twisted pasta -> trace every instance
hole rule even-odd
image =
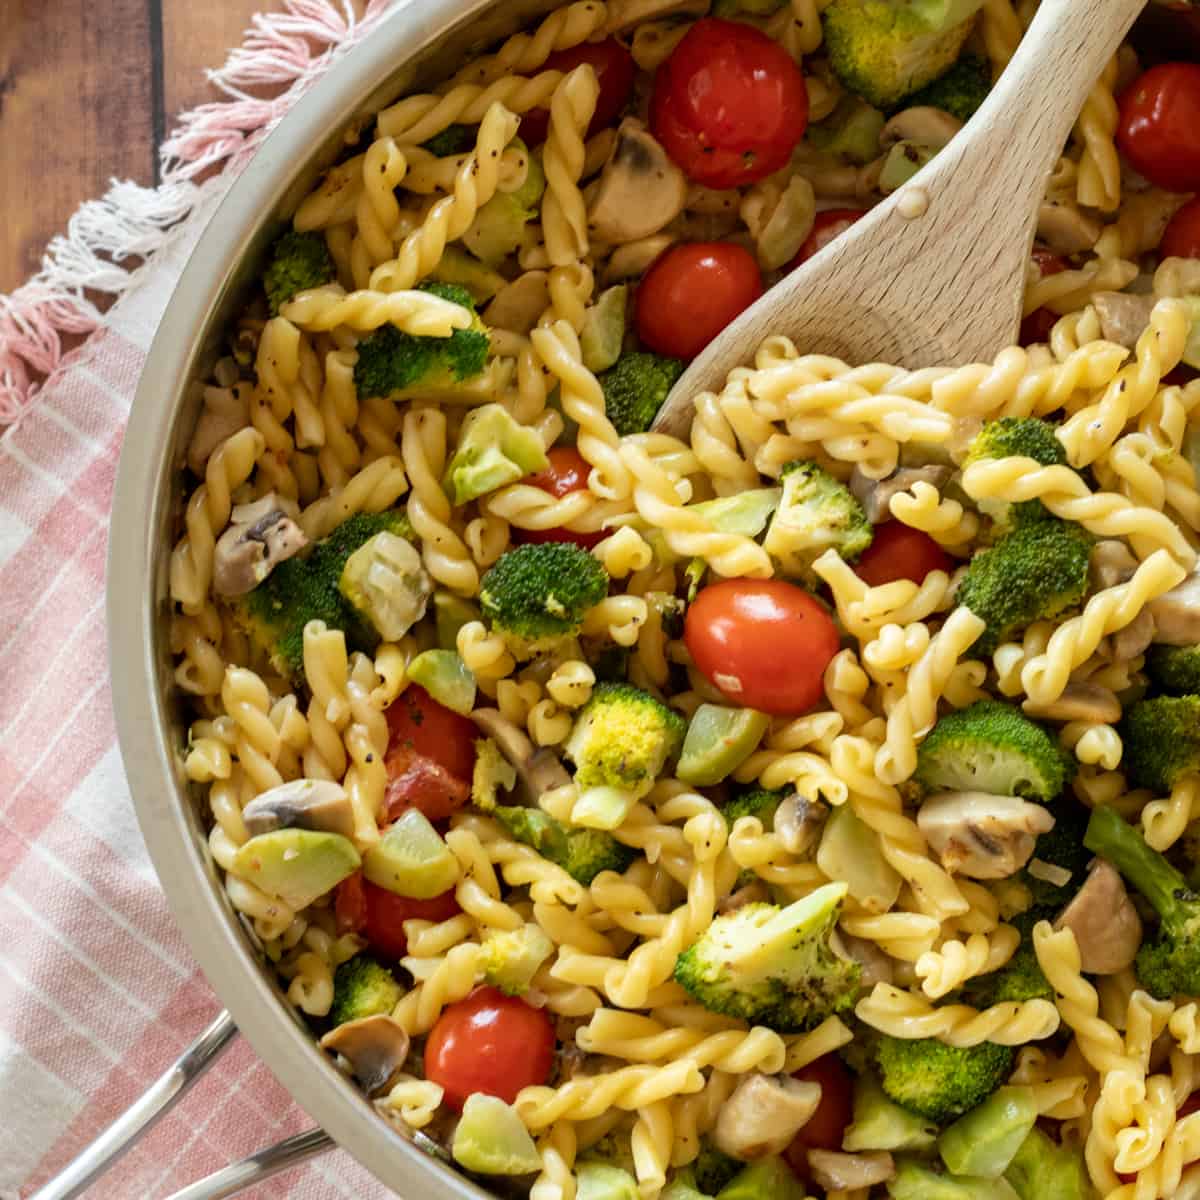
[[[933,1007],[920,997],[880,982],[868,996],[858,1002],[855,1012],[861,1021],[891,1036],[903,1038],[935,1037],[953,1046],[966,1047],[988,1041],[1003,1045],[1019,1045],[1049,1037],[1059,1028],[1059,1014],[1049,1001],[1035,999],[1022,1002],[1004,1001],[981,1011],[962,1004]]]

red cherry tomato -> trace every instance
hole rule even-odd
[[[1119,99],[1119,119],[1116,139],[1119,150],[1136,170],[1155,185],[1175,192],[1192,191],[1200,188],[1200,65],[1177,62],[1158,65],[1145,72],[1128,87]]]
[[[1160,257],[1200,258],[1200,198],[1194,198],[1185,204],[1176,212],[1167,226],[1160,243],[1159,252]]]
[[[817,1083],[821,1089],[819,1104],[812,1116],[785,1151],[785,1157],[791,1167],[799,1174],[806,1174],[808,1169],[808,1150],[813,1149],[840,1151],[845,1130],[851,1121],[853,1104],[853,1077],[836,1054],[827,1054],[792,1075],[795,1079]]]
[[[1055,275],[1067,269],[1067,261],[1060,255],[1046,247],[1036,243],[1031,249],[1031,257],[1038,268],[1042,277]]]
[[[1019,335],[1019,344],[1025,346],[1047,342],[1055,324],[1059,318],[1053,311],[1043,307],[1035,310],[1022,320]],[[1045,247],[1035,244],[1031,252],[1031,257],[1038,267],[1042,277],[1059,273],[1067,269],[1068,264],[1064,258]]]
[[[716,189],[735,188],[755,182],[784,166],[807,128],[808,98],[803,75],[789,55],[775,42],[751,25],[708,17],[696,22],[657,72],[650,113],[651,129],[673,160],[696,182]]]
[[[439,764],[450,774],[461,780],[470,780],[473,773],[475,754],[474,744],[479,732],[470,719],[453,712],[432,698],[426,690],[414,684],[409,686],[390,707],[386,714],[389,730],[389,754],[401,747],[406,746]]]
[[[470,783],[453,775],[433,759],[416,752],[405,743],[388,752],[385,759],[388,780],[384,791],[387,822],[395,821],[406,809],[417,808],[432,822],[445,820],[465,804],[470,796]]]
[[[636,317],[638,337],[645,347],[664,355],[685,359],[694,358],[714,338],[764,292],[758,265],[750,252],[734,243],[686,243],[669,248],[653,263],[637,288]]]
[[[889,521],[875,527],[873,542],[860,558],[854,568],[859,577],[873,587],[903,579],[921,583],[929,573],[935,570],[952,571],[953,560],[928,534],[897,521]]]
[[[865,214],[862,210],[850,209],[828,209],[817,214],[811,231],[797,254],[787,266],[786,270],[792,270],[808,260],[845,231]]]
[[[419,900],[400,896],[366,881],[361,872],[357,872],[340,884],[334,900],[338,932],[362,933],[376,952],[384,957],[398,960],[406,954],[407,946],[403,926],[404,920],[419,919],[437,922],[448,920],[460,911],[453,889],[428,900]]]
[[[599,85],[599,93],[593,116],[588,129],[588,136],[612,125],[629,100],[634,84],[636,66],[630,51],[613,37],[597,43],[586,43],[551,55],[541,69],[568,73],[584,63],[592,65],[596,71]],[[531,148],[544,142],[548,133],[550,114],[547,108],[530,110],[522,119],[519,131],[521,137]]]
[[[544,470],[526,478],[523,482],[535,486],[557,498],[561,498],[573,492],[586,489],[591,466],[573,446],[554,447],[548,452],[549,466]],[[518,543],[570,542],[590,550],[606,536],[605,532],[579,533],[559,527],[545,530],[530,530],[512,529],[514,541]]]
[[[481,1092],[511,1103],[523,1087],[545,1083],[552,1069],[555,1047],[555,1032],[549,1016],[518,998],[509,997],[492,987],[479,987],[469,997],[446,1008],[431,1031],[426,1044],[424,1064],[426,1077],[444,1087],[446,1104],[460,1111],[468,1096]]]
[[[840,647],[837,629],[823,606],[804,589],[780,580],[731,579],[703,588],[686,612],[684,642],[695,664],[721,692],[736,703],[775,715],[798,715],[812,708],[822,697],[824,669]]]

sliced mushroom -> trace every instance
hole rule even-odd
[[[1060,254],[1075,254],[1091,249],[1099,237],[1103,227],[1098,220],[1081,212],[1074,204],[1064,204],[1052,199],[1045,199],[1039,207],[1037,233],[1040,240]]]
[[[1054,922],[1054,929],[1071,929],[1079,949],[1082,971],[1092,974],[1113,974],[1131,965],[1142,940],[1142,923],[1117,870],[1104,859],[1095,859],[1090,868],[1088,877],[1079,891]]]
[[[236,384],[227,388],[209,386],[204,388],[204,404],[187,449],[187,465],[196,476],[203,477],[209,456],[228,438],[249,424],[249,384]]]
[[[1043,704],[1037,704],[1027,699],[1022,706],[1027,714],[1032,717],[1063,722],[1080,721],[1109,724],[1116,722],[1122,717],[1122,707],[1116,696],[1110,689],[1088,682],[1068,683],[1058,700]]]
[[[794,855],[803,855],[813,849],[819,841],[820,835],[828,810],[820,801],[808,799],[794,792],[780,803],[774,816],[773,829],[784,849]]]
[[[354,816],[349,799],[341,785],[333,781],[313,779],[296,779],[270,789],[253,798],[241,811],[248,832],[253,836],[288,827],[335,833],[352,838],[354,831]]]
[[[402,1069],[408,1055],[410,1040],[402,1026],[389,1015],[381,1014],[350,1021],[336,1027],[320,1039],[322,1048],[335,1052],[347,1061],[355,1078],[369,1097],[388,1090]]]
[[[647,20],[668,17],[703,16],[709,9],[709,0],[610,0],[607,8],[608,16],[606,32],[610,34],[620,33]]]
[[[979,879],[1007,878],[1026,864],[1032,856],[1037,836],[1053,828],[1054,819],[1046,808],[1013,796],[997,796],[982,792],[943,792],[927,799],[918,811],[918,826],[947,871]]]
[[[895,1175],[894,1159],[887,1151],[848,1153],[811,1148],[808,1152],[808,1161],[814,1182],[827,1191],[867,1188],[887,1181]]]
[[[909,490],[916,482],[927,482],[940,490],[951,478],[953,471],[949,466],[933,464],[919,467],[901,467],[882,480],[870,479],[857,465],[853,470],[848,485],[851,491],[863,506],[869,521],[874,525],[891,519],[890,501],[896,494]]]
[[[616,248],[603,269],[601,280],[605,286],[621,281],[640,277],[661,254],[679,239],[675,233],[660,233]]]
[[[1126,626],[1108,639],[1112,660],[1116,662],[1126,662],[1144,653],[1156,638],[1156,619],[1150,611],[1142,610],[1130,625]]]
[[[295,555],[308,544],[308,539],[286,510],[280,498],[273,492],[252,503],[234,508],[231,515],[231,523],[215,544],[213,563],[213,589],[217,595],[232,597],[245,594],[262,582],[279,563]]]
[[[765,883],[761,880],[755,880],[723,898],[718,904],[718,912],[723,915],[734,912],[752,903],[770,903],[771,897]]]
[[[844,951],[840,957],[857,962],[862,968],[860,982],[864,989],[873,988],[876,983],[892,984],[895,980],[895,961],[874,942],[837,930],[835,936],[837,941],[831,940],[831,944],[836,951]]]
[[[931,106],[914,106],[901,111],[887,121],[880,135],[879,143],[882,150],[887,150],[902,141],[913,142],[936,150],[945,147],[962,127],[962,122],[944,110]]]
[[[516,280],[501,289],[484,310],[483,319],[490,326],[524,334],[533,329],[541,315],[549,306],[548,273],[542,270],[531,270],[522,273]]]
[[[1144,611],[1148,611],[1154,619],[1155,625],[1154,641],[1170,645],[1192,645],[1200,642],[1200,572],[1193,572],[1174,588],[1149,603]]]
[[[1153,295],[1133,294],[1124,292],[1106,291],[1096,293],[1091,299],[1100,321],[1102,337],[1132,350],[1148,324],[1156,299]]]
[[[687,179],[640,120],[628,118],[621,123],[613,150],[599,177],[588,210],[589,227],[598,238],[614,245],[622,245],[657,233],[683,211],[688,192]]]
[[[1099,542],[1093,547],[1089,562],[1089,573],[1091,585],[1098,590],[1104,590],[1127,581],[1136,572],[1138,561],[1124,542],[1114,539],[1107,539]]]
[[[551,748],[536,749],[525,733],[503,717],[497,709],[476,709],[471,715],[476,724],[484,733],[493,738],[505,756],[516,768],[519,788],[524,802],[529,805],[536,805],[540,797],[547,792],[570,783],[570,776]]]
[[[768,1076],[758,1072],[744,1077],[721,1110],[713,1134],[714,1142],[722,1152],[742,1161],[750,1161],[781,1153],[813,1115],[820,1101],[821,1089],[819,1084],[795,1080],[786,1076]]]

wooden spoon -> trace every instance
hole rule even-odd
[[[924,169],[802,267],[790,273],[728,327],[689,365],[659,413],[653,429],[685,438],[694,412],[693,397],[702,390],[720,390],[730,369],[752,361],[757,346],[770,334],[787,334],[803,351],[834,355],[853,364],[882,361],[910,368],[987,361],[1017,338],[1028,261],[1039,205],[1049,176],[1090,89],[1143,6],[1143,0],[1044,0],[1012,61],[972,120]]]

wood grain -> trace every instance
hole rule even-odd
[[[221,66],[230,49],[241,44],[252,15],[257,11],[274,7],[268,0],[221,0],[217,3],[198,4],[191,0],[162,0],[162,99],[167,129],[177,114],[201,103],[215,99],[217,94],[206,81],[204,70]]]

